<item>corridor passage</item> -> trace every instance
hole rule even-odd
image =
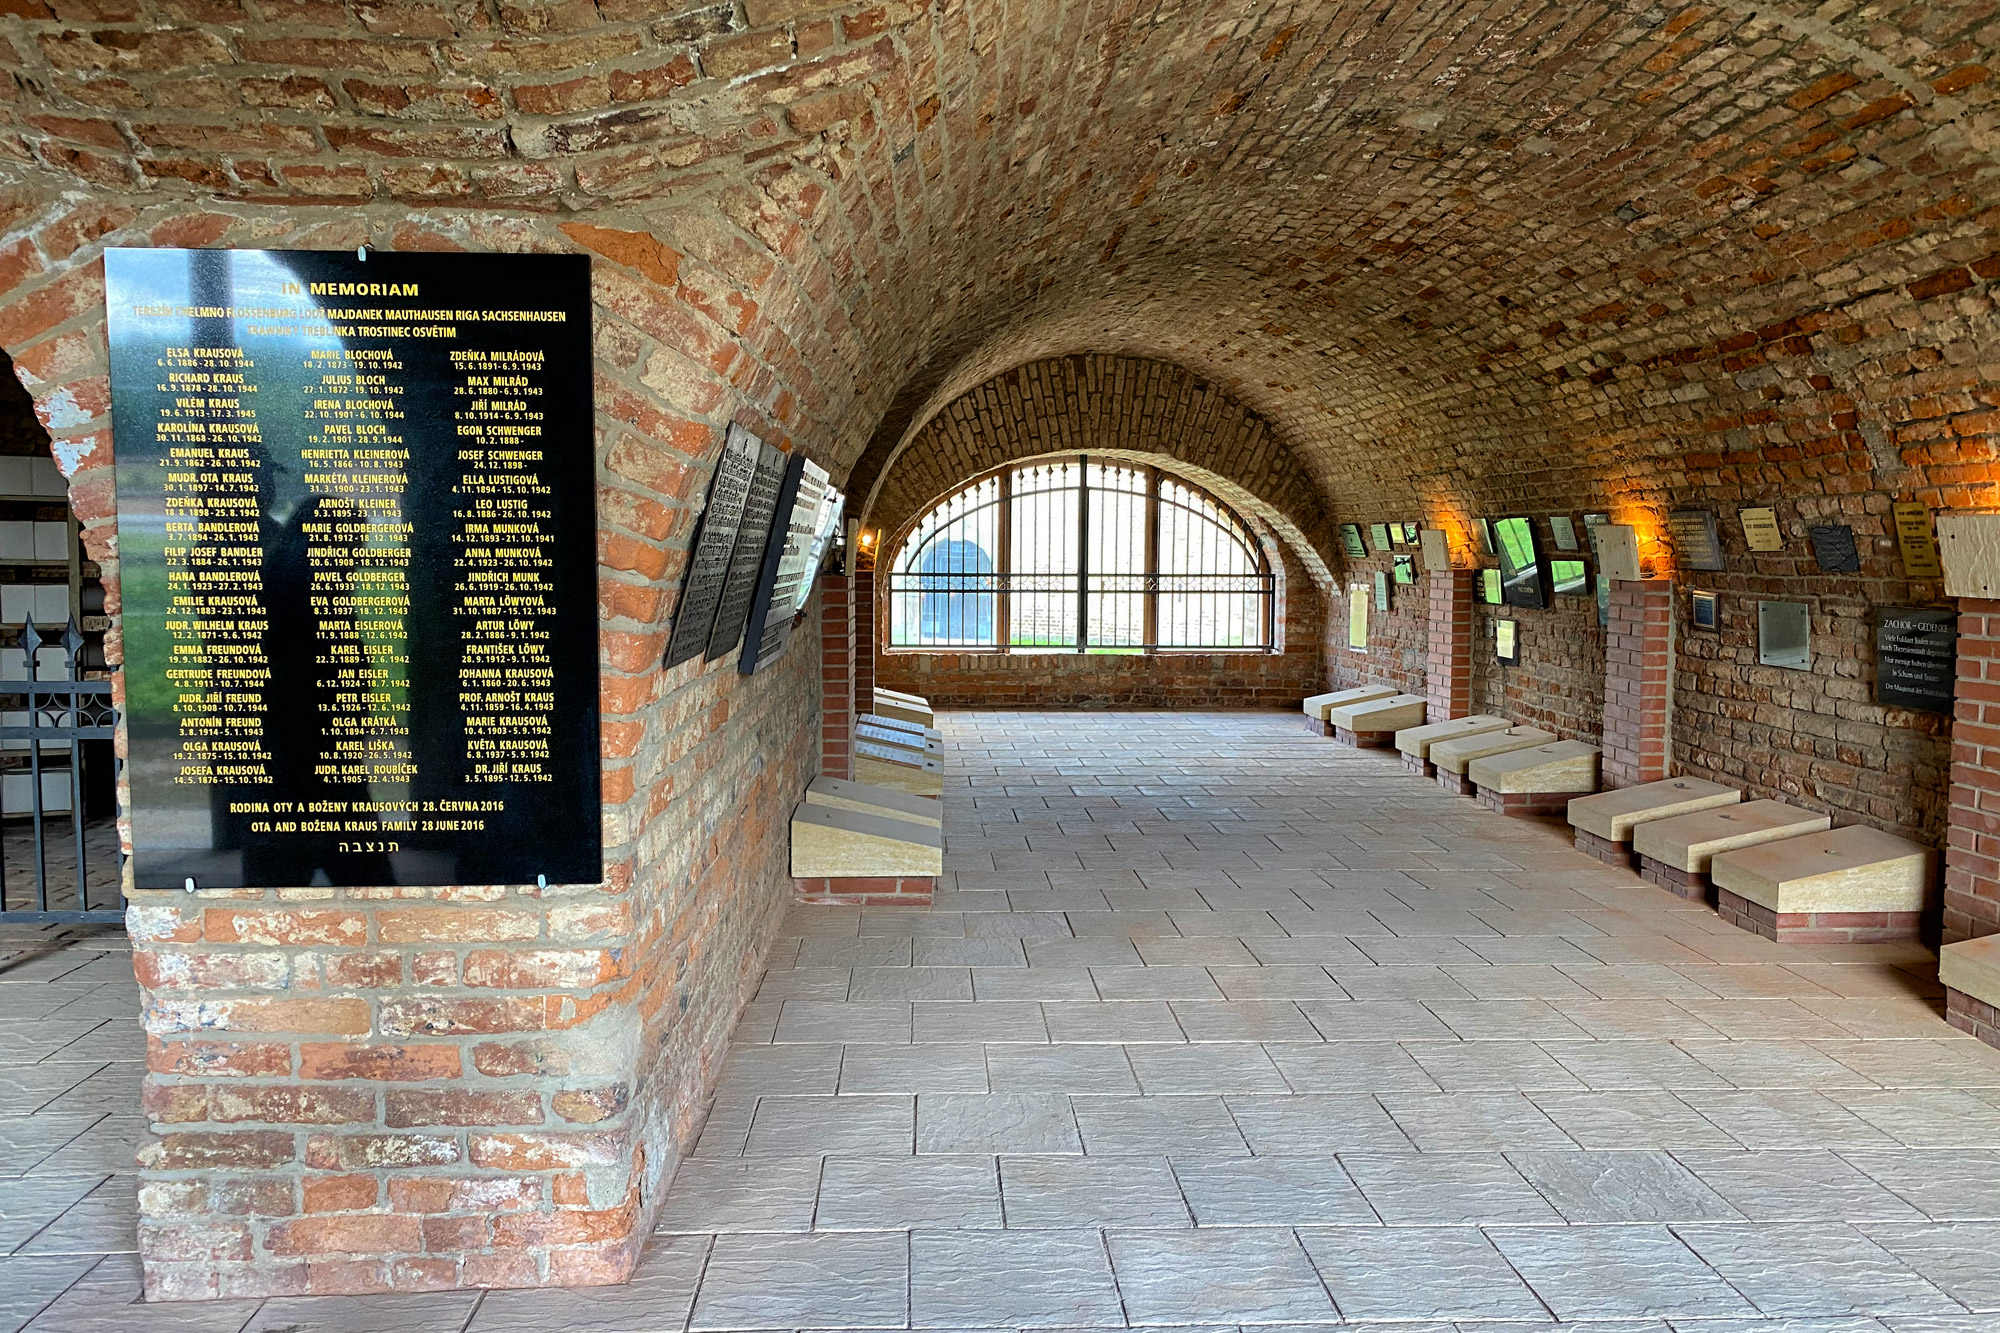
[[[1570,850],[1556,825],[1505,820],[1404,773],[1394,759],[1305,735],[1294,714],[946,714],[948,888],[929,912],[796,909],[741,1031],[695,1154],[683,1163],[637,1281],[622,1288],[134,1305],[130,1169],[141,1045],[121,938],[0,971],[1,1026],[19,1058],[0,1075],[0,1174],[26,1214],[4,1216],[0,1330],[42,1333],[494,1333],[784,1329],[1238,1327],[1395,1321],[1394,1333],[1535,1333],[1560,1320],[1600,1333],[1991,1333],[2000,1312],[2000,1057],[1938,1019],[1932,959],[1918,950],[1781,948]]]

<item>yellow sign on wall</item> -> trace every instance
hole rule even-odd
[[[1940,578],[1942,574],[1937,543],[1933,532],[1930,512],[1926,506],[1916,501],[1896,502],[1891,509],[1906,576],[1913,578]]]
[[[1350,585],[1349,630],[1349,648],[1365,650],[1367,646],[1370,589],[1364,584]]]
[[[1783,549],[1783,537],[1775,509],[1767,507],[1741,508],[1739,514],[1748,549],[1754,552],[1771,552]]]

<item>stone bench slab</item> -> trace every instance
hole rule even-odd
[[[848,809],[803,801],[794,811],[791,823],[791,873],[794,878],[937,876],[942,873],[943,835],[939,828]]]
[[[942,807],[939,801],[892,788],[871,786],[846,779],[823,776],[814,780],[808,787],[805,798],[808,803],[851,810],[940,828]]]
[[[931,705],[926,697],[907,692],[899,691],[877,686],[873,692],[878,699],[888,699],[929,710]]]
[[[857,740],[854,746],[854,779],[866,785],[888,787],[920,796],[937,797],[942,793],[942,767],[938,760],[905,747],[881,745],[871,741]]]
[[[1400,752],[1420,760],[1428,760],[1431,747],[1440,741],[1479,735],[1508,728],[1510,724],[1504,718],[1483,714],[1405,728],[1395,733],[1395,746]]]
[[[1309,697],[1302,702],[1302,710],[1306,716],[1324,722],[1328,720],[1328,712],[1333,709],[1394,696],[1400,692],[1393,686],[1368,685]]]
[[[1327,710],[1325,721],[1332,727],[1362,735],[1389,733],[1421,724],[1425,717],[1429,702],[1424,696],[1393,694],[1384,697],[1345,705]]]
[[[1538,728],[1518,726],[1497,731],[1433,742],[1428,757],[1441,773],[1464,774],[1469,764],[1476,759],[1555,741],[1557,737],[1552,733]]]
[[[1467,763],[1466,775],[1480,790],[1503,794],[1573,793],[1594,791],[1598,783],[1599,749],[1577,740],[1562,740],[1478,758]]]
[[[1577,798],[1568,804],[1569,825],[1611,843],[1629,843],[1638,824],[1741,802],[1741,791],[1695,777],[1679,777]]]
[[[1849,826],[1720,853],[1713,857],[1709,874],[1714,885],[1780,914],[1919,912],[1925,907],[1932,883],[1933,854],[1930,848],[1871,827]]]
[[[1831,825],[1828,815],[1803,810],[1776,800],[1760,800],[1642,823],[1634,830],[1633,847],[1639,855],[1684,873],[1708,875],[1712,858],[1718,853],[1825,830]]]
[[[927,706],[920,706],[882,697],[879,690],[874,703],[875,712],[886,718],[912,723],[928,728],[933,725],[934,715]]]
[[[1940,952],[1939,980],[1947,989],[1947,1019],[1953,1026],[1971,1034],[1990,1045],[2000,1048],[2000,933],[1945,945]]]
[[[857,740],[919,752],[934,757],[941,756],[943,749],[941,741],[931,741],[916,732],[883,727],[862,725],[855,728],[854,736]]]

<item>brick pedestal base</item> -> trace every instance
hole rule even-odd
[[[1335,726],[1332,733],[1337,744],[1352,748],[1388,748],[1393,746],[1395,733],[1391,731],[1378,731],[1356,732]]]
[[[1635,868],[1636,858],[1629,844],[1613,842],[1581,829],[1576,829],[1574,843],[1576,849],[1605,864],[1628,870]]]
[[[2000,1048],[2000,1010],[1962,991],[1947,988],[1946,1018],[1950,1025],[1972,1035],[1989,1045]]]
[[[1648,881],[1689,900],[1714,903],[1714,893],[1707,874],[1703,872],[1688,872],[1644,856],[1638,856],[1639,874]]]
[[[1721,888],[1716,893],[1716,912],[1724,920],[1737,927],[1783,943],[1873,943],[1912,940],[1919,937],[1921,912],[1825,913],[1780,913]]]
[[[1408,771],[1427,779],[1435,775],[1435,766],[1426,760],[1414,755],[1403,753],[1402,758],[1402,765]]]
[[[936,880],[930,877],[853,877],[794,878],[795,901],[806,904],[887,907],[929,907],[932,902]]]
[[[1503,815],[1517,817],[1559,815],[1566,814],[1569,800],[1576,796],[1592,794],[1588,792],[1536,793],[1503,793],[1484,788],[1476,788],[1476,798],[1481,805]]]
[[[1334,735],[1334,729],[1331,724],[1321,719],[1306,716],[1304,720],[1306,731],[1316,736],[1326,737]]]
[[[1464,775],[1441,769],[1435,769],[1434,776],[1437,783],[1445,790],[1455,795],[1470,796],[1474,793],[1474,785]]]

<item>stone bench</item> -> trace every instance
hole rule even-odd
[[[1535,727],[1515,726],[1506,729],[1437,741],[1431,744],[1427,758],[1432,763],[1437,783],[1454,794],[1471,796],[1474,784],[1465,776],[1467,767],[1474,760],[1550,742],[1558,738],[1552,733]]]
[[[1679,777],[1577,798],[1569,803],[1567,815],[1577,849],[1605,863],[1626,869],[1635,867],[1630,841],[1638,824],[1740,802],[1741,791],[1699,778]]]
[[[809,799],[794,809],[791,824],[791,871],[798,899],[812,903],[916,906],[929,904],[942,866],[944,836],[940,827],[862,810],[838,807]]]
[[[942,805],[940,801],[891,788],[871,786],[842,778],[823,776],[814,780],[808,787],[805,798],[808,803],[853,810],[935,827],[941,827]]]
[[[1740,928],[1786,943],[1865,943],[1918,939],[1921,921],[1934,884],[1934,853],[1927,847],[1868,826],[1848,826],[1720,853],[1712,858],[1709,877],[1716,893],[1718,915]]]
[[[873,693],[873,708],[875,713],[889,719],[915,723],[927,728],[934,726],[934,711],[927,700],[920,696],[876,688]]]
[[[942,733],[936,728],[905,720],[889,718],[879,714],[871,713],[860,715],[856,720],[856,726],[869,726],[910,733],[929,741],[942,741]]]
[[[1469,762],[1464,776],[1472,782],[1480,804],[1501,814],[1512,816],[1533,816],[1563,813],[1574,796],[1596,792],[1599,779],[1599,750],[1579,740],[1561,740],[1478,758]]]
[[[857,725],[854,732],[856,740],[863,740],[882,745],[903,748],[935,758],[943,754],[942,742],[929,740],[921,732],[895,729],[876,725]]]
[[[1945,945],[1940,953],[1939,978],[1946,991],[1948,1023],[1991,1045],[2000,1048],[2000,933]]]
[[[1308,697],[1302,702],[1302,709],[1306,717],[1307,730],[1316,735],[1331,736],[1334,730],[1326,718],[1329,710],[1393,696],[1400,692],[1393,686],[1367,685]]]
[[[923,797],[942,797],[942,766],[938,760],[907,747],[884,745],[857,737],[853,748],[854,780],[865,785],[891,788]]]
[[[1714,900],[1709,875],[1711,859],[1719,853],[1826,830],[1831,818],[1772,800],[1759,800],[1641,823],[1633,833],[1633,849],[1639,858],[1639,872],[1644,878],[1685,898],[1705,902]]]
[[[1429,701],[1422,695],[1395,694],[1329,709],[1326,716],[1336,743],[1356,748],[1385,748],[1393,745],[1395,732],[1424,723]]]
[[[1482,714],[1406,728],[1395,733],[1394,744],[1402,755],[1405,768],[1428,778],[1434,776],[1435,768],[1429,757],[1430,748],[1436,742],[1504,730],[1510,725],[1505,718]]]

